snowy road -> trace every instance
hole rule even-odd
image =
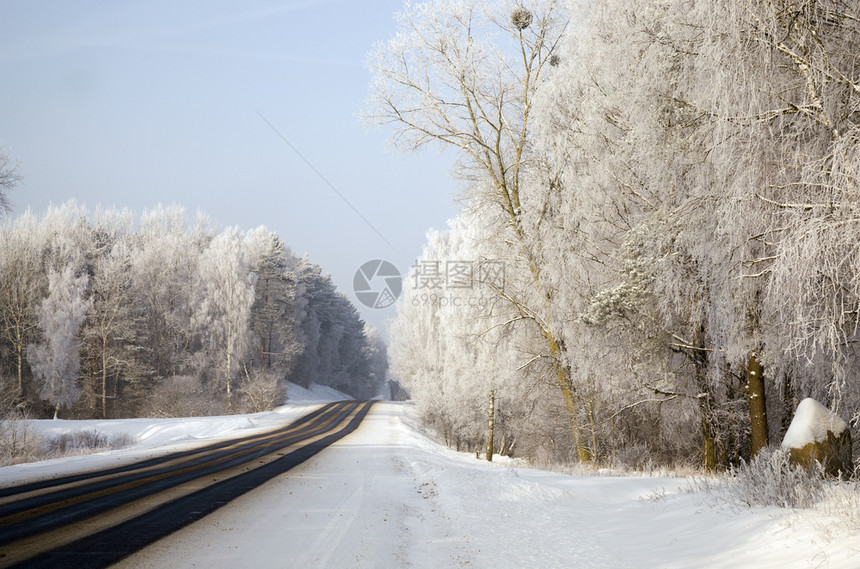
[[[120,568],[338,568],[476,568],[677,569],[701,568],[718,569],[853,569],[860,566],[860,535],[849,527],[840,527],[822,511],[735,508],[691,488],[689,478],[574,476],[515,467],[509,462],[486,463],[466,454],[453,452],[426,438],[415,429],[411,405],[378,402],[355,432],[298,466],[230,502],[213,513],[148,546],[118,563]],[[129,459],[129,453],[162,456],[158,449],[146,447],[87,457],[77,457],[0,469],[0,483],[44,477],[48,472],[69,472],[84,462],[109,463]],[[227,422],[268,424],[288,415],[273,415],[210,419],[214,429]],[[202,429],[202,422],[181,419],[155,426],[173,436],[182,431]],[[122,430],[123,424],[149,432],[152,428],[120,421],[100,428]],[[39,427],[54,428],[48,420]]]
[[[408,405],[378,402],[359,430],[308,461],[192,525],[148,547],[117,565],[123,569],[194,567],[215,569],[254,568],[428,568],[483,567],[497,569],[532,568],[622,569],[633,568],[854,568],[860,565],[860,539],[850,535],[847,541],[829,541],[805,519],[781,509],[739,510],[705,505],[689,488],[687,479],[636,477],[577,477],[482,462],[440,446],[412,429]]]
[[[370,408],[370,403],[342,402],[327,405],[289,425],[273,431],[210,445],[133,464],[3,488],[0,492],[0,566],[57,568],[74,567],[103,567],[204,516],[226,503],[295,466],[356,429]]]
[[[479,552],[469,537],[456,533],[432,482],[419,479],[413,455],[416,450],[405,438],[409,431],[400,427],[401,405],[378,403],[358,431],[321,454],[197,523],[151,546],[126,560],[117,567],[207,567],[216,568],[255,567],[355,567],[464,566],[474,561]]]

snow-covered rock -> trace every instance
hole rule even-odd
[[[781,445],[783,449],[789,452],[793,461],[798,464],[808,466],[817,461],[823,465],[827,473],[835,476],[850,474],[853,470],[853,461],[851,436],[848,424],[837,415],[812,398],[807,398],[800,402]]]

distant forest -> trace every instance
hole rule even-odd
[[[136,416],[177,416],[262,411],[284,402],[286,380],[306,387],[312,383],[326,385],[361,399],[375,395],[385,380],[387,369],[386,348],[379,334],[363,322],[353,304],[336,289],[329,275],[312,262],[291,252],[274,233],[262,227],[245,232],[233,228],[216,231],[202,214],[191,221],[183,209],[159,207],[136,218],[127,210],[99,210],[91,214],[71,201],[40,216],[28,212],[0,226],[0,401],[4,412],[16,409],[34,417],[109,418]]]

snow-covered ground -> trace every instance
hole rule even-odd
[[[138,442],[120,450],[55,459],[0,468],[0,487],[38,479],[50,478],[85,470],[104,468],[141,460],[166,453],[184,450],[222,439],[241,437],[276,428],[289,423],[327,402],[353,399],[327,386],[311,385],[308,389],[289,382],[287,386],[288,404],[269,412],[255,414],[189,418],[102,420],[33,420],[32,424],[38,432],[47,438],[82,430],[95,430],[106,435],[125,435]]]
[[[240,567],[425,568],[472,567],[505,568],[733,568],[855,568],[860,566],[860,537],[834,525],[822,513],[766,508],[751,510],[712,505],[714,500],[690,491],[689,481],[681,478],[571,476],[474,460],[473,456],[448,450],[419,433],[413,426],[409,404],[378,402],[360,429],[307,462],[229,504],[204,519],[133,555],[118,566],[126,568],[182,567],[231,568]],[[283,419],[300,409],[294,407],[275,413]],[[0,481],[7,481],[11,467],[0,470]],[[265,422],[268,416],[236,419]],[[94,457],[101,461],[126,451]],[[54,469],[74,459],[53,462]],[[175,422],[175,437],[184,422]]]

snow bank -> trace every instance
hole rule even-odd
[[[781,445],[783,449],[800,449],[811,443],[817,443],[827,440],[827,432],[831,431],[835,437],[839,437],[848,427],[847,423],[828,409],[812,398],[806,398],[799,404],[793,419]]]
[[[208,442],[251,435],[285,425],[314,410],[324,403],[352,398],[329,387],[312,384],[306,389],[289,382],[287,386],[288,403],[272,411],[254,414],[181,418],[145,418],[110,420],[32,420],[33,428],[47,439],[86,430],[94,430],[109,436],[126,435],[138,442],[122,449],[9,466],[0,468],[0,486],[16,484],[29,480],[50,478],[82,471],[125,464],[172,452],[186,450]]]
[[[287,386],[287,401],[294,402],[300,401],[305,402],[327,402],[334,401],[353,400],[354,398],[330,387],[316,384],[311,384],[308,389],[288,381]]]
[[[46,439],[91,428],[107,435],[127,434],[138,442],[133,448],[140,449],[191,441],[199,441],[226,438],[247,434],[248,429],[273,428],[311,410],[309,406],[353,398],[329,387],[312,384],[308,389],[288,382],[287,387],[288,403],[272,411],[254,414],[179,418],[148,418],[113,420],[34,420],[33,425]]]

